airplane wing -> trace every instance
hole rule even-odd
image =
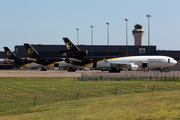
[[[118,62],[108,62],[104,57],[104,62],[107,63],[108,63],[112,66],[111,67],[123,69],[133,70],[137,70],[138,69],[138,65],[137,65],[133,63],[126,63],[120,62],[122,63]]]
[[[24,58],[29,61],[36,62],[37,60],[38,59],[30,58]]]
[[[3,61],[7,62],[14,63],[14,60],[12,59],[6,59]]]
[[[73,58],[69,58],[67,59],[71,62],[83,62],[81,60]]]
[[[109,63],[112,67],[125,67],[129,64],[125,63],[113,62],[109,62],[105,59],[107,58],[105,58],[103,59],[105,63]]]
[[[86,68],[86,67],[74,64],[72,63],[75,62],[79,62],[79,63],[83,61],[75,58],[68,58],[64,60],[66,61],[64,62],[68,62],[66,63],[71,67],[76,69],[80,69],[81,70],[82,69],[87,70],[88,69],[89,71],[89,68]]]
[[[113,62],[109,63],[111,66],[116,67],[125,67],[129,64],[125,63],[118,63]]]

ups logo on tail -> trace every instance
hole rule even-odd
[[[66,43],[67,49],[70,50],[73,48],[73,44],[71,42],[67,42],[69,43]]]
[[[11,51],[7,51],[7,56],[10,57],[12,56],[12,52]]]
[[[28,49],[28,54],[31,55],[35,54],[34,53],[33,49],[31,48]]]

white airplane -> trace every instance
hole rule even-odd
[[[73,72],[76,69],[83,68],[81,69],[88,68],[110,68],[112,69],[108,72],[119,72],[122,70],[138,70],[138,68],[152,68],[150,67],[157,68],[167,68],[176,64],[178,62],[171,57],[165,56],[134,56],[116,57],[112,56],[102,57],[84,57],[87,55],[87,51],[81,50],[75,45],[67,38],[63,38],[64,41],[67,47],[68,51],[62,51],[64,52],[63,55],[65,55],[71,58],[67,58],[65,61],[71,66]]]
[[[82,67],[87,68],[110,68],[112,69],[108,72],[119,72],[122,70],[138,70],[138,68],[164,68],[169,69],[167,68],[176,64],[178,62],[171,57],[165,56],[127,56],[125,57],[113,57],[109,58],[105,57],[97,57],[97,60],[96,57],[88,58],[79,58],[74,60],[72,59],[70,63],[71,65],[77,67],[78,69],[78,65],[81,65],[82,63],[81,69]],[[77,61],[78,60],[80,61]],[[92,61],[89,61],[90,60]]]
[[[123,57],[107,59],[104,58],[104,61],[101,61],[97,62],[97,67],[105,66],[106,63],[108,67],[114,68],[114,70],[111,71],[114,72],[116,68],[116,70],[138,70],[138,68],[167,68],[176,64],[177,64],[177,62],[174,58],[166,56],[126,56],[128,57]]]

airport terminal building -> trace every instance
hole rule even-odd
[[[129,55],[127,56],[132,56],[155,55],[161,55],[168,56],[172,57],[177,60],[180,60],[180,51],[162,50],[156,50],[156,46],[149,46],[151,47],[145,46],[126,46],[110,45],[109,48],[109,56],[122,56]],[[54,57],[58,58],[59,57],[63,57],[60,53],[60,51],[68,50],[67,49],[65,45],[32,45],[39,53],[41,55],[45,57],[49,57],[54,58]],[[108,56],[108,46],[106,45],[93,45],[93,55],[92,52],[92,46],[90,45],[79,45],[78,47],[83,50],[87,50],[88,52],[88,56]],[[19,46],[15,46],[15,51],[14,51],[17,56],[22,58],[24,57],[28,57],[28,55],[26,51],[24,46],[22,45],[17,45]],[[6,57],[5,52],[3,56]],[[127,50],[128,48],[128,52],[127,54]],[[150,51],[150,52],[148,51],[149,49]]]
[[[110,45],[109,48],[109,56],[123,56],[127,55],[131,56],[144,55],[148,55],[148,46],[126,46]],[[32,45],[39,53],[41,55],[45,57],[62,57],[62,54],[61,56],[60,51],[68,50],[67,49],[65,45]],[[88,56],[108,56],[108,46],[106,45],[92,45],[94,46],[88,45],[79,45],[78,47],[83,50],[87,50],[88,52]],[[28,57],[27,53],[24,46],[20,45],[19,46],[15,46],[15,54],[19,57]],[[150,54],[152,55],[156,55],[156,46],[150,46]],[[127,54],[127,50],[128,48],[128,52]]]

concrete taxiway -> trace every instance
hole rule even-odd
[[[149,71],[151,72],[145,71],[146,72],[138,71],[124,71],[120,73],[110,73],[107,71],[103,71],[103,72],[99,70],[87,71],[83,71],[69,72],[66,70],[50,70],[46,71],[34,70],[1,70],[0,73],[0,77],[81,77],[83,74],[84,78],[85,76],[90,77],[97,77],[101,76],[106,77],[130,77],[132,76],[137,77],[154,76],[159,76],[157,77],[165,76],[170,77],[174,76],[176,77],[180,77],[180,71],[163,72],[155,71]]]
[[[81,73],[80,71],[76,72],[67,72],[67,70],[59,71],[51,70],[45,71],[41,71],[25,70],[1,70],[0,73],[0,77],[81,77]]]

